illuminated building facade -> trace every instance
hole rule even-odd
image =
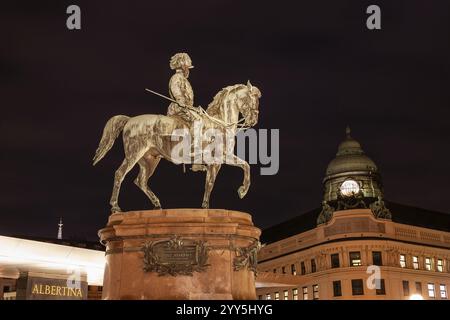
[[[258,269],[257,295],[259,299],[290,300],[341,299],[448,299],[450,284],[450,215],[384,201],[381,178],[377,167],[373,161],[365,155],[359,143],[350,136],[350,132],[347,128],[347,137],[340,145],[335,159],[330,162],[324,180],[324,194],[322,207],[270,228],[263,231],[261,241],[267,245],[260,250]]]
[[[0,236],[0,299],[11,300],[75,300],[100,299],[103,280],[104,266],[104,249],[102,245],[94,243],[79,242],[59,239],[39,239],[39,241],[20,238]]]

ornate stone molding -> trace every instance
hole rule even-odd
[[[239,247],[235,248],[236,257],[234,258],[233,263],[234,271],[238,271],[246,267],[248,270],[253,271],[256,276],[257,270],[257,255],[259,251],[262,247],[261,243],[259,241],[255,241],[253,244],[247,247]]]
[[[386,219],[392,219],[392,215],[389,209],[387,209],[384,202],[380,196],[378,196],[378,200],[377,200],[370,204],[370,208],[375,217],[375,218]]]
[[[333,215],[334,209],[325,201],[323,201],[322,204],[322,210],[319,215],[317,219],[317,225],[319,225],[327,222],[330,221]]]
[[[364,201],[364,195],[361,189],[357,193],[351,196],[344,196],[339,189],[337,192],[337,211],[344,210],[360,208],[367,208],[367,207]]]

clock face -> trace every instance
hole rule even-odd
[[[340,187],[340,193],[341,191],[342,195],[347,196],[347,197],[352,196],[358,193],[360,189],[359,184],[354,180],[347,180],[343,182]]]

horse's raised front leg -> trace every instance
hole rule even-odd
[[[206,171],[205,190],[202,204],[202,208],[209,208],[209,203],[210,195],[214,186],[215,180],[219,171],[221,167],[221,164],[216,164],[212,165],[208,165]]]
[[[232,155],[228,155],[226,158],[226,164],[241,167],[244,172],[243,184],[239,187],[238,192],[238,194],[241,199],[246,195],[249,189],[250,185],[250,167],[248,163],[244,160],[240,159],[240,158],[233,154]]]
[[[156,209],[161,209],[161,205],[159,200],[157,196],[151,190],[148,185],[148,180],[153,174],[156,168],[159,163],[160,159],[159,157],[155,157],[150,155],[151,156],[144,156],[138,163],[140,167],[140,171],[137,177],[134,182],[147,196],[150,200]]]
[[[120,167],[116,170],[115,175],[113,188],[112,195],[110,200],[111,210],[112,213],[116,212],[120,212],[121,210],[118,204],[118,198],[120,190],[121,185],[126,175],[133,167],[136,164],[137,160],[128,159],[124,159]]]

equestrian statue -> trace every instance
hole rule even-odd
[[[148,182],[162,158],[175,164],[192,165],[191,171],[206,171],[205,191],[201,208],[209,208],[209,200],[218,173],[222,164],[240,167],[244,173],[243,183],[238,189],[238,194],[241,199],[247,194],[250,184],[250,167],[248,163],[234,154],[235,137],[238,132],[254,126],[258,123],[260,90],[249,82],[225,87],[217,93],[206,109],[194,106],[194,95],[191,85],[188,80],[189,72],[193,67],[191,58],[185,53],[177,53],[170,59],[170,68],[175,71],[169,82],[169,97],[160,94],[146,88],[146,90],[163,97],[171,102],[168,108],[167,115],[148,114],[131,117],[123,115],[116,115],[109,119],[104,128],[100,143],[96,151],[93,161],[94,165],[98,163],[112,147],[115,140],[122,131],[125,157],[122,163],[115,172],[113,190],[110,202],[112,212],[121,212],[118,200],[121,185],[126,175],[138,163],[140,170],[134,182],[148,197],[156,209],[161,209],[161,204],[158,198],[150,188]],[[230,137],[225,148],[216,148],[212,152],[214,161],[206,161],[205,150],[212,150],[208,146],[220,135]],[[180,156],[179,147],[180,140],[189,141],[189,151]],[[186,139],[188,135],[194,137],[200,130],[200,148],[195,148],[192,139]],[[217,132],[211,136],[210,132]]]

